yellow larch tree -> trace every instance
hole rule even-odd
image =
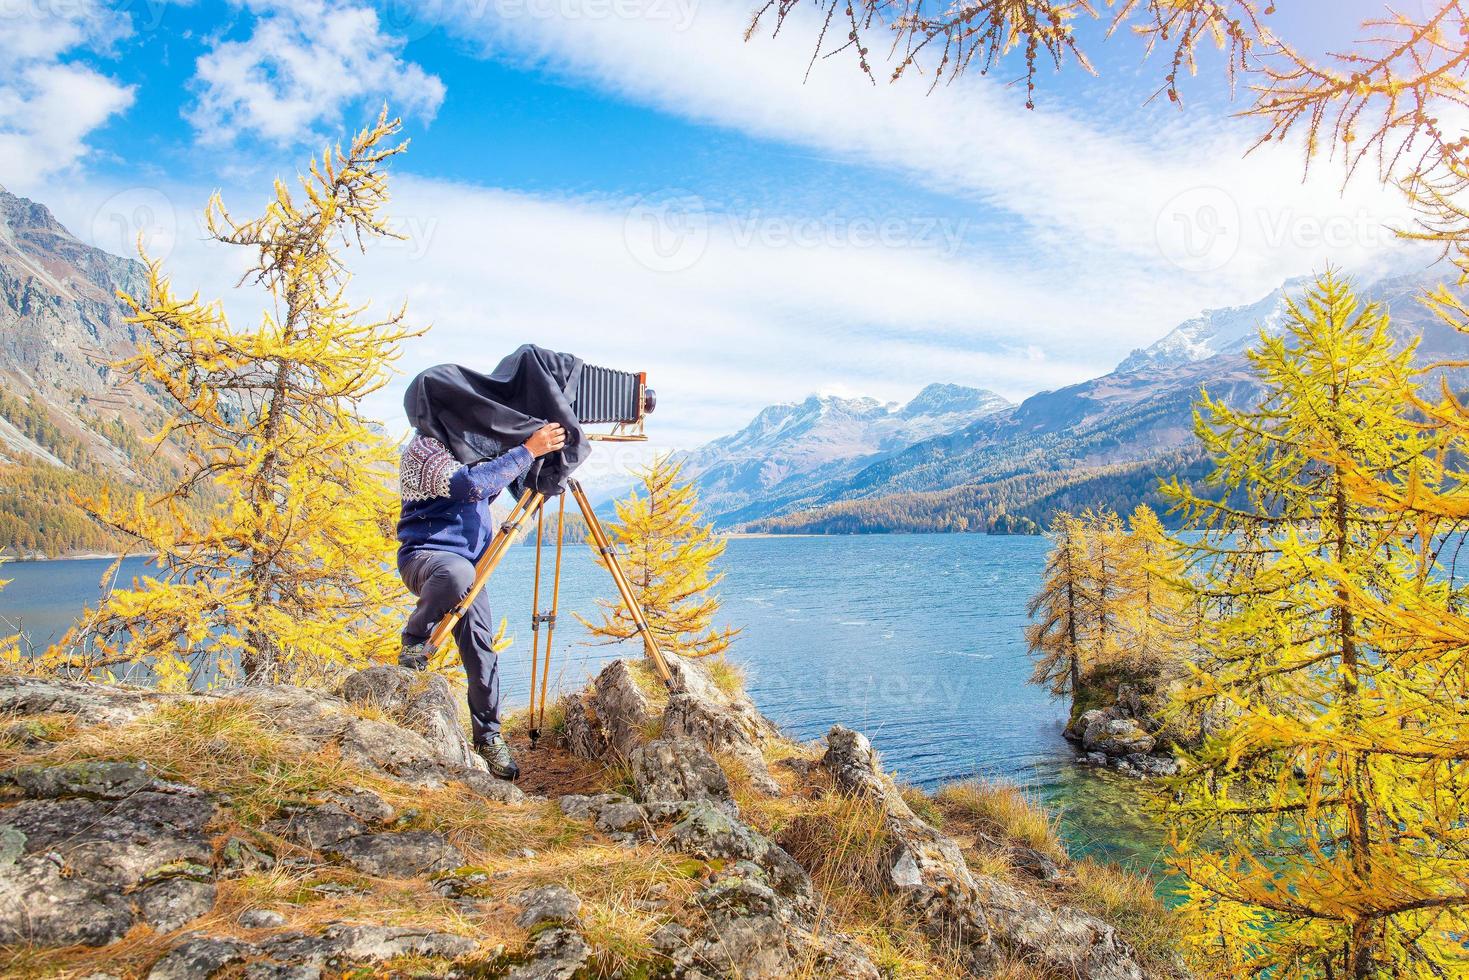
[[[1196,605],[1187,586],[1184,562],[1179,545],[1166,532],[1156,512],[1146,504],[1139,504],[1128,518],[1122,545],[1120,598],[1118,602],[1118,657],[1136,668],[1151,671],[1173,670],[1181,667],[1192,630]]]
[[[1087,631],[1088,600],[1084,594],[1088,552],[1085,524],[1069,512],[1056,512],[1048,529],[1054,543],[1043,572],[1042,587],[1030,600],[1027,612],[1032,621],[1024,630],[1027,646],[1034,661],[1031,682],[1047,688],[1054,697],[1079,692],[1085,667],[1083,638]]]
[[[387,381],[400,341],[412,335],[401,312],[376,320],[344,296],[350,278],[340,254],[343,247],[393,235],[383,213],[389,197],[384,164],[407,146],[393,141],[401,126],[384,112],[374,124],[312,161],[296,195],[281,180],[261,217],[234,219],[216,193],[205,213],[213,240],[252,253],[252,264],[240,284],[262,287],[271,304],[254,327],[240,329],[227,320],[219,303],[177,296],[157,261],[148,261],[148,294],[123,297],[142,336],[136,354],[118,365],[136,382],[167,394],[175,411],[156,438],[170,438],[187,449],[189,465],[177,485],[160,498],[98,499],[86,502],[97,518],[137,538],[141,547],[155,552],[164,571],[111,594],[46,656],[55,666],[107,676],[123,665],[147,665],[159,686],[173,689],[237,677],[249,682],[316,683],[340,669],[387,659],[396,651],[396,616],[405,594],[392,569],[397,498],[393,488],[394,446],[358,411],[362,399]],[[220,500],[200,517],[180,503],[212,483]]]
[[[1205,396],[1196,430],[1215,467],[1199,489],[1174,481],[1167,491],[1200,538],[1191,551],[1208,611],[1198,645],[1200,663],[1179,704],[1210,713],[1218,722],[1197,749],[1184,750],[1184,769],[1162,801],[1174,836],[1174,865],[1187,882],[1188,938],[1200,960],[1237,977],[1434,977],[1464,974],[1463,911],[1469,871],[1463,843],[1463,805],[1469,780],[1463,688],[1446,705],[1417,662],[1381,639],[1399,599],[1432,583],[1420,570],[1419,534],[1412,522],[1352,493],[1353,475],[1396,485],[1425,450],[1424,436],[1389,379],[1408,376],[1412,349],[1396,350],[1385,315],[1374,305],[1362,305],[1339,276],[1327,272],[1301,298],[1289,301],[1283,336],[1264,336],[1248,357],[1266,392],[1258,406],[1240,411]]]
[[[714,590],[724,575],[713,570],[727,543],[702,518],[694,485],[679,482],[681,467],[664,454],[638,472],[639,487],[627,498],[616,503],[616,520],[608,529],[613,545],[619,549],[624,569],[656,639],[666,649],[686,657],[705,657],[723,653],[740,630],[714,625],[721,602]],[[600,622],[582,621],[594,637],[607,644],[640,636],[625,605],[605,599]]]

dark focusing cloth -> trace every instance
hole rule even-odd
[[[496,457],[523,443],[538,429],[549,422],[559,423],[566,431],[565,448],[537,459],[511,489],[518,496],[528,487],[550,496],[563,492],[568,478],[592,450],[574,410],[582,362],[574,356],[525,344],[499,363],[489,375],[450,363],[425,370],[411,381],[403,400],[408,421],[419,433],[439,441],[465,466]]]

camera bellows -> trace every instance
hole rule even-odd
[[[653,392],[645,387],[646,374],[626,372],[584,364],[576,391],[575,411],[580,422],[584,424],[611,423],[636,424],[653,406]]]

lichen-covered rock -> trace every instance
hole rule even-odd
[[[1156,740],[1142,728],[1136,720],[1129,718],[1103,719],[1098,718],[1088,723],[1083,735],[1083,746],[1088,751],[1099,751],[1111,756],[1124,756],[1134,754],[1145,754],[1151,752]]]
[[[319,806],[290,807],[284,815],[265,824],[264,829],[268,832],[285,838],[308,848],[319,850],[350,837],[361,835],[367,831],[367,825],[334,802]]]
[[[992,944],[1002,944],[1046,972],[1099,980],[1142,980],[1143,974],[1132,951],[1111,926],[1086,913],[1068,907],[1048,908],[1007,883],[971,873],[957,844],[914,814],[882,772],[866,737],[837,725],[828,735],[828,750],[822,762],[841,791],[871,800],[882,807],[888,847],[884,862],[889,887],[903,895],[934,932],[971,949],[970,971],[981,976],[993,960]]]
[[[464,864],[464,856],[440,835],[429,831],[410,831],[399,833],[389,832],[361,835],[340,840],[324,850],[329,856],[367,874],[392,878],[405,878],[430,873],[451,870]]]
[[[125,723],[149,713],[166,697],[150,690],[125,686],[101,685],[86,682],[5,675],[0,677],[0,715],[15,717],[43,714],[61,714],[74,716],[85,725]]]
[[[568,746],[573,753],[585,758],[602,759],[609,754],[626,759],[644,739],[656,716],[649,698],[642,691],[629,665],[621,659],[610,662],[594,679],[590,691],[571,699],[566,712],[564,733]]]
[[[768,876],[770,883],[781,895],[803,907],[812,903],[812,886],[809,876],[786,851],[753,829],[731,816],[726,810],[707,802],[695,802],[687,808],[687,814],[667,832],[664,844],[669,847],[705,859],[746,860],[757,866]]]
[[[54,798],[77,796],[99,799],[119,799],[154,786],[155,777],[145,762],[84,761],[49,767],[35,766],[20,767],[4,774],[4,780],[17,786],[26,796],[34,798]]]
[[[509,980],[573,980],[591,957],[592,950],[578,933],[569,928],[552,928],[539,933],[534,940],[528,959],[512,968],[509,974]]]
[[[631,760],[635,792],[639,801],[646,803],[693,801],[707,801],[734,812],[734,805],[727,777],[719,765],[700,742],[687,738],[662,738],[638,746],[632,751]]]
[[[515,923],[525,930],[534,930],[547,924],[576,927],[580,925],[581,900],[567,888],[558,884],[528,890],[515,896],[511,901],[521,909]]]
[[[147,975],[148,980],[197,980],[208,977],[228,965],[240,962],[256,951],[252,945],[237,940],[213,937],[194,937],[175,947],[154,963]]]
[[[340,694],[348,703],[373,705],[387,713],[398,725],[422,736],[443,765],[451,769],[487,771],[486,763],[473,749],[459,723],[458,702],[445,677],[433,673],[412,671],[393,665],[379,665],[358,672],[345,679]]]
[[[211,881],[201,881],[188,878],[169,878],[143,888],[133,894],[132,898],[141,918],[159,932],[170,932],[181,928],[212,910],[216,896],[216,885]]]
[[[44,945],[105,944],[120,938],[135,921],[134,907],[124,893],[172,876],[209,876],[213,853],[203,830],[215,813],[215,804],[201,794],[142,791],[117,801],[82,798],[25,800],[0,812],[0,881],[0,942],[29,942]]]

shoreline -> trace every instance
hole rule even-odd
[[[5,564],[37,563],[59,561],[106,560],[113,560],[142,557],[152,558],[157,554],[153,552],[128,553],[81,553],[60,555],[29,554],[12,556],[0,555]]]

